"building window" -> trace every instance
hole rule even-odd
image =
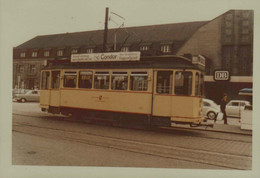
[[[227,14],[226,16],[226,20],[232,20],[233,18],[233,14]]]
[[[226,36],[227,35],[231,35],[232,33],[232,29],[230,28],[226,28],[225,31]]]
[[[128,82],[128,73],[126,72],[113,72],[112,75],[112,84],[111,89],[114,90],[127,90]]]
[[[248,27],[249,25],[249,20],[243,20],[242,23],[243,26]]]
[[[129,52],[129,47],[122,47],[121,50],[121,52]]]
[[[139,91],[146,91],[148,88],[148,76],[147,72],[131,72],[130,79],[130,90]]]
[[[36,70],[36,66],[34,65],[29,64],[28,69],[30,73],[34,73]]]
[[[161,47],[161,51],[164,53],[171,52],[171,50],[170,45],[162,45]]]
[[[149,46],[140,46],[140,51],[148,51],[149,50]]]
[[[37,52],[32,52],[32,57],[37,57]]]
[[[78,49],[72,49],[71,52],[71,54],[75,54],[78,53]]]
[[[192,72],[187,72],[179,71],[175,73],[175,94],[178,95],[189,95],[187,96],[191,95],[192,91]]]
[[[249,40],[249,35],[242,35],[241,38],[241,42],[248,42]]]
[[[16,72],[20,72],[19,73],[23,72],[23,68],[24,69],[22,65],[16,65]]]
[[[93,48],[87,48],[86,53],[93,53]]]
[[[20,57],[24,58],[26,54],[25,52],[21,52],[20,55]]]
[[[64,75],[64,82],[63,86],[69,88],[76,88],[77,74],[77,72],[65,72]]]
[[[242,15],[244,19],[248,19],[250,15],[249,11],[243,11]]]
[[[90,71],[80,71],[79,76],[79,86],[77,87],[82,88],[88,88],[88,89],[92,88],[92,79],[93,73]]]
[[[50,51],[44,51],[44,57],[49,57],[50,55]]]
[[[57,52],[57,56],[63,56],[63,50],[58,50]]]
[[[241,33],[244,34],[249,34],[249,29],[247,28],[243,28]]]
[[[110,80],[109,72],[95,72],[94,79],[94,88],[97,89],[109,89],[109,78]]]
[[[227,28],[231,28],[232,26],[232,22],[231,21],[227,21],[226,20],[225,25]]]

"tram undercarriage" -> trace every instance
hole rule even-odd
[[[147,115],[140,114],[136,114],[117,112],[104,111],[100,111],[85,109],[66,108],[64,107],[53,107],[51,106],[47,109],[42,107],[42,111],[54,114],[60,114],[71,117],[74,119],[78,119],[96,121],[102,121],[114,123],[115,125],[121,123],[125,123],[123,122],[130,124],[142,125],[160,127],[172,127],[172,124],[185,125],[190,125],[190,127],[198,127],[202,126],[209,127],[213,127],[213,124],[209,124],[200,122],[189,122],[191,123],[176,121],[171,121],[171,117],[163,117]]]

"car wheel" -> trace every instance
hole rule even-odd
[[[208,119],[213,120],[215,120],[217,115],[216,114],[215,112],[211,111],[207,113],[207,115]]]
[[[20,101],[23,103],[27,102],[26,101],[25,97],[24,99],[23,97]]]

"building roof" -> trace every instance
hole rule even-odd
[[[176,23],[170,24],[156,25],[133,27],[128,27],[117,29],[108,29],[108,37],[107,44],[113,44],[114,42],[115,31],[116,35],[117,44],[123,44],[141,43],[139,44],[150,42],[173,43],[178,46],[181,46],[181,44],[190,38],[193,33],[200,27],[209,21],[201,21],[197,22]],[[72,47],[87,46],[93,46],[102,45],[103,41],[103,30],[96,30],[94,31],[86,31],[82,32],[68,33],[48,35],[38,36],[16,47],[17,49],[44,48],[58,48],[70,46]]]

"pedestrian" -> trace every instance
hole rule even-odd
[[[223,115],[224,124],[228,124],[227,121],[227,117],[225,109],[226,109],[227,99],[227,94],[223,94],[223,96],[220,103],[221,113],[222,111]]]

